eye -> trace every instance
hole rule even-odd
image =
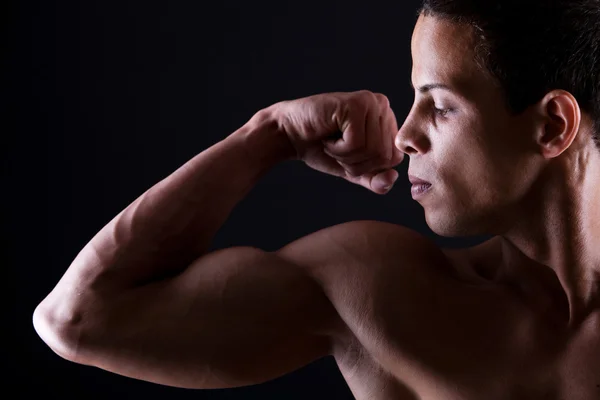
[[[438,115],[442,117],[446,117],[449,112],[453,110],[449,109],[451,108],[441,109],[434,106],[434,112]]]

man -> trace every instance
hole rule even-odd
[[[58,354],[66,359],[146,381],[187,388],[225,388],[261,383],[290,372],[326,355],[334,356],[356,399],[559,399],[582,400],[600,399],[600,147],[596,143],[600,130],[600,1],[531,1],[426,0],[416,25],[412,39],[414,106],[399,131],[385,95],[367,92],[323,94],[276,104],[257,113],[246,125],[185,164],[122,211],[85,246],[57,285],[35,310],[32,321],[40,337]],[[414,197],[423,206],[428,225],[440,236],[493,235],[493,239],[475,247],[451,250],[437,248],[430,240],[406,228],[378,221],[355,221],[320,230],[271,253],[245,246],[206,252],[212,238],[238,202],[268,170],[283,160],[300,159],[311,167],[384,194],[399,176],[394,169],[407,153]]]

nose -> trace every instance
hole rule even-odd
[[[410,156],[420,153],[423,153],[427,151],[428,141],[426,136],[414,121],[414,117],[410,114],[400,128],[395,138],[395,146],[401,151]]]

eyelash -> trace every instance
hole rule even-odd
[[[438,115],[442,117],[446,117],[447,115],[451,110],[450,108],[442,109],[440,109],[434,106],[434,112]]]

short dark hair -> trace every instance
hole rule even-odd
[[[581,109],[591,115],[594,123],[594,141],[600,150],[600,0],[424,0],[419,14],[436,17],[471,26],[475,35],[475,61],[495,78],[503,89],[509,110],[517,114],[538,101],[550,90],[561,89],[568,91],[576,98]]]

